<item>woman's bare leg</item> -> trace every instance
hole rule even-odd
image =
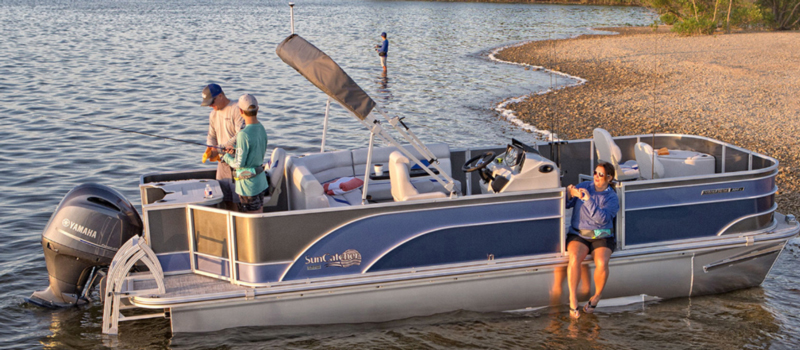
[[[595,285],[595,293],[589,300],[594,307],[600,300],[609,274],[608,263],[612,253],[611,249],[605,247],[593,249],[593,257],[595,265],[594,279]]]
[[[577,308],[578,304],[577,296],[578,286],[580,282],[581,270],[581,264],[588,254],[589,248],[577,241],[571,241],[567,248],[569,258],[569,262],[567,270],[568,280],[570,309],[574,309]]]

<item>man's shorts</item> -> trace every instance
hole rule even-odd
[[[609,238],[605,238],[590,240],[585,239],[577,234],[567,233],[566,243],[568,246],[571,241],[577,241],[582,244],[589,248],[589,254],[591,254],[594,249],[605,247],[610,249],[612,253],[615,251],[616,245],[616,240],[614,236]]]
[[[239,195],[240,203],[238,203],[240,210],[244,212],[258,211],[262,210],[264,197],[267,190],[266,190],[254,196],[245,196]]]
[[[239,203],[239,196],[235,192],[235,183],[233,179],[233,171],[231,167],[224,162],[220,161],[217,169],[216,178],[220,185],[222,191],[223,197],[223,201],[228,202]]]

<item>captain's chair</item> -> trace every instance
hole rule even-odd
[[[665,168],[659,159],[655,156],[652,148],[649,144],[642,142],[635,143],[635,155],[639,168],[639,172],[642,179],[656,179],[663,178],[665,173]]]
[[[409,159],[399,151],[395,151],[390,154],[389,161],[389,171],[391,187],[391,192],[392,196],[395,201],[403,201],[427,199],[442,198],[447,198],[447,195],[441,192],[418,193],[415,187],[411,184],[409,173]]]
[[[269,167],[265,169],[269,182],[268,196],[265,196],[263,202],[265,207],[271,207],[276,206],[282,190],[282,182],[284,175],[286,152],[280,148],[275,148],[272,153]]]
[[[636,179],[639,177],[639,173],[636,161],[630,160],[620,164],[621,156],[620,148],[616,144],[610,134],[605,130],[597,127],[593,132],[593,137],[598,158],[598,160],[608,162],[614,166],[616,175],[615,179],[620,181]]]

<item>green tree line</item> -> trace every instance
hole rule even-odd
[[[792,30],[800,28],[800,0],[433,0],[438,1],[463,2],[467,1],[480,2],[581,4],[600,5],[619,5],[642,6],[653,8],[660,16],[661,22],[674,26],[673,31],[688,34],[710,34],[720,27],[728,31],[732,28]]]
[[[731,27],[746,28],[756,28],[786,30],[797,29],[800,25],[800,0],[646,0],[646,6],[653,8],[659,13],[661,21],[666,24],[674,25],[673,30],[677,32],[688,34],[711,34],[718,28],[723,28],[729,32]]]

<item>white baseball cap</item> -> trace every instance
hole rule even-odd
[[[244,94],[239,98],[238,103],[239,108],[246,112],[254,112],[258,110],[258,103],[255,97],[249,94]]]

